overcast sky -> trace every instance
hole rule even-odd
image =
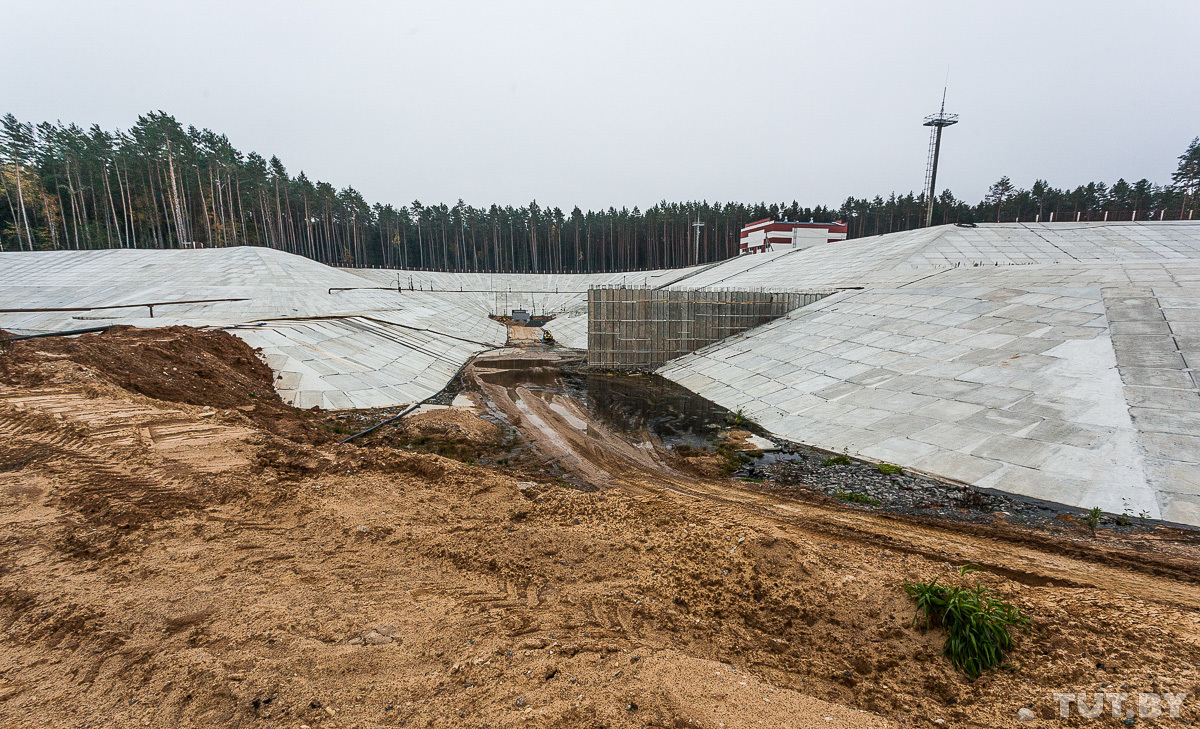
[[[974,202],[1003,174],[1024,188],[1041,176],[1059,187],[1121,177],[1166,183],[1187,143],[1200,132],[1200,56],[1195,51],[1200,2],[1061,1],[945,2],[652,2],[422,2],[153,0],[142,2],[7,0],[0,52],[0,108],[28,121],[57,120],[127,129],[140,113],[161,109],[190,124],[227,134],[237,148],[281,157],[289,171],[359,189],[370,202],[455,202],[602,207],[697,199],[838,204],[846,197],[918,191],[924,178],[928,136],[921,119],[937,110],[949,64],[947,111],[961,114],[961,124],[946,130],[938,185]]]

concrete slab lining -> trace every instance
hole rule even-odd
[[[1085,507],[1200,525],[1200,283],[1200,222],[950,225],[756,256],[688,269],[614,274],[485,274],[336,269],[277,251],[249,248],[172,251],[116,250],[0,254],[0,327],[23,334],[104,324],[223,326],[262,350],[283,396],[300,407],[345,408],[402,404],[436,393],[470,356],[505,343],[505,329],[486,316],[516,308],[558,315],[547,327],[566,346],[586,346],[588,286],[617,285],[687,288],[755,288],[769,291],[844,290],[775,321],[668,363],[659,373],[729,408],[740,408],[781,437],[966,482]]]

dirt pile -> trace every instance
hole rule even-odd
[[[736,452],[749,454],[757,456],[761,456],[762,452],[757,445],[753,444],[750,440],[755,435],[749,431],[737,428],[734,428],[724,433],[720,439],[720,447],[729,449]]]
[[[63,727],[672,727],[1017,727],[1016,711],[1028,705],[1048,724],[1057,708],[1054,691],[1200,691],[1200,590],[1163,561],[1158,575],[1122,564],[1128,551],[1150,564],[1161,550],[1195,561],[1195,545],[1120,542],[1102,537],[1087,554],[980,530],[952,532],[847,508],[770,501],[725,479],[662,481],[628,469],[616,489],[592,493],[428,454],[287,440],[241,417],[240,411],[152,399],[105,381],[85,393],[75,381],[59,387],[52,370],[40,386],[0,386],[0,724]],[[941,633],[915,630],[904,580],[963,581],[953,566],[969,561],[1014,565],[977,577],[1034,618],[1003,668],[970,683],[940,656]],[[414,425],[469,439],[485,434],[473,421],[442,414]],[[520,412],[570,428],[578,413],[548,399],[544,408]],[[24,363],[41,369],[64,362],[56,353],[32,353]],[[1189,698],[1184,720],[1200,719]],[[642,463],[631,454],[608,465]]]
[[[97,334],[24,340],[3,345],[7,350],[0,358],[0,383],[30,388],[52,385],[88,385],[98,378],[123,390],[159,400],[221,409],[235,408],[260,427],[291,439],[312,442],[326,442],[332,437],[309,416],[283,403],[273,389],[274,375],[249,346],[228,332],[179,326],[144,330],[121,325]],[[62,367],[63,361],[74,363],[78,368]]]
[[[736,469],[740,462],[732,452],[725,453],[717,452],[685,445],[675,446],[672,452],[675,457],[674,464],[681,470],[706,478],[719,478],[726,477]]]
[[[499,426],[483,419],[473,413],[470,409],[458,407],[449,407],[422,412],[406,417],[397,429],[398,436],[413,442],[422,439],[439,441],[443,443],[472,445],[482,447],[498,445],[503,435]]]
[[[494,463],[501,460],[507,461],[515,444],[512,429],[506,429],[477,415],[469,407],[445,407],[411,414],[396,422],[371,433],[359,440],[358,445],[373,448],[391,448],[416,453],[433,453],[466,462]]]

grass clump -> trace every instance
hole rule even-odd
[[[831,457],[822,462],[822,465],[826,467],[837,465],[850,465],[852,462],[850,458],[847,454],[840,454]]]
[[[991,595],[985,587],[978,583],[973,587],[941,586],[936,579],[927,583],[904,583],[904,590],[916,601],[918,614],[912,619],[915,626],[920,613],[924,612],[924,628],[941,626],[947,635],[944,652],[954,666],[973,679],[1000,664],[1004,656],[1014,645],[1009,628],[1027,629],[1030,621],[1018,608]],[[967,567],[960,574],[973,570]]]
[[[885,475],[902,474],[904,470],[900,466],[888,463],[881,463],[876,466],[880,472]]]
[[[727,443],[716,448],[715,453],[723,459],[721,470],[726,474],[731,474],[740,468],[745,464],[754,461],[751,457],[742,452],[734,450],[732,446]]]
[[[736,411],[726,416],[726,420],[727,424],[733,427],[739,427],[751,424],[752,421],[746,416],[742,408],[739,407]]]
[[[839,491],[834,494],[834,497],[843,502],[872,506],[879,506],[880,502],[876,499],[860,493]]]

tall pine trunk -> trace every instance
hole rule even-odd
[[[21,171],[21,161],[17,160],[14,166],[16,171],[17,191],[17,196],[22,219],[25,228],[28,244],[28,250],[33,251],[33,239],[24,200]]]

